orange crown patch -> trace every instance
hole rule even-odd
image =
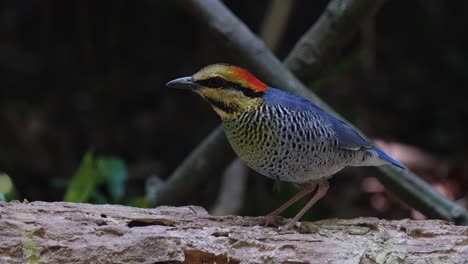
[[[256,78],[256,77],[246,70],[242,68],[235,66],[230,66],[232,74],[235,78],[242,81],[244,85],[244,86],[248,87],[257,92],[262,92],[266,91],[267,87],[267,85]]]

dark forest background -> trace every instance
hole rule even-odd
[[[13,184],[6,199],[60,201],[73,184],[71,179],[86,168],[86,157],[103,166],[112,179],[93,185],[86,201],[145,206],[145,186],[150,175],[166,179],[198,143],[219,124],[218,118],[207,103],[191,94],[166,88],[166,82],[177,77],[189,75],[208,64],[224,62],[243,66],[243,62],[208,29],[200,23],[176,1],[63,1],[1,0],[0,7],[0,168],[5,189],[7,179]],[[420,0],[404,1],[388,0],[374,17],[365,22],[361,30],[340,55],[339,59],[321,79],[308,84],[317,94],[379,143],[389,153],[430,182],[439,191],[468,208],[468,112],[466,87],[468,83],[468,38],[466,14],[468,7],[467,1]],[[390,218],[425,217],[398,200],[398,194],[390,194],[374,177],[378,171],[366,168],[351,168],[339,173],[332,181],[331,191],[311,212],[312,217],[350,217],[370,215]],[[293,3],[285,29],[274,51],[280,59],[284,58],[304,32],[314,23],[329,2],[298,0]],[[291,187],[273,188],[275,183],[251,172],[246,184],[245,202],[239,214],[262,215],[291,195]],[[225,4],[256,33],[260,33],[271,1],[227,0]],[[222,181],[218,178],[212,180],[184,202],[212,208]],[[117,187],[121,194],[113,193]]]

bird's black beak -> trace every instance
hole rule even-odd
[[[190,76],[188,77],[184,77],[180,78],[170,81],[166,84],[167,87],[181,89],[190,89],[192,90],[197,88],[200,86],[193,82],[191,77]]]

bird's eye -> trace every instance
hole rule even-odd
[[[219,77],[213,77],[204,80],[200,80],[196,82],[199,84],[207,87],[214,88],[218,88],[226,86],[226,82],[223,78]]]

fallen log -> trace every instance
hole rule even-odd
[[[454,225],[442,220],[380,220],[375,218],[331,219],[314,222],[304,222],[295,230],[280,233],[276,228],[252,225],[261,218],[255,217],[225,216],[211,216],[203,208],[194,206],[176,207],[167,207],[163,206],[152,209],[144,209],[115,205],[95,205],[58,202],[54,203],[38,202],[26,203],[14,202],[8,203],[0,202],[0,263],[468,263],[468,227]]]

